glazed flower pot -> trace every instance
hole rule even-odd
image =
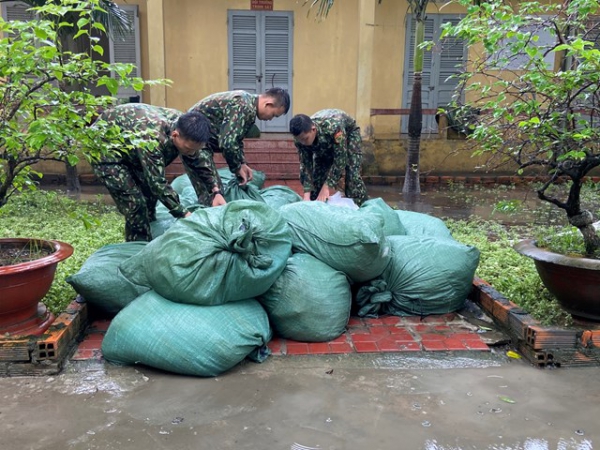
[[[54,316],[41,301],[50,289],[58,263],[72,255],[74,247],[61,241],[22,238],[1,238],[0,243],[0,250],[7,252],[33,246],[35,250],[43,254],[38,258],[30,261],[0,266],[0,336],[42,335],[53,321]]]
[[[534,240],[524,240],[514,245],[514,249],[521,254],[533,259],[540,278],[550,293],[554,295],[563,309],[569,313],[576,319],[600,322],[600,260],[577,257],[570,257],[548,251],[537,247]]]

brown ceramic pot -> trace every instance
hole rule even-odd
[[[538,248],[533,240],[524,240],[514,245],[514,249],[518,252],[533,259],[540,278],[546,287],[556,298],[561,306],[575,318],[594,321],[600,321],[600,260],[590,259],[579,257],[570,257],[554,253],[544,249]]]
[[[74,247],[61,241],[21,238],[1,238],[0,243],[0,248],[21,248],[31,243],[38,248],[43,248],[53,252],[48,255],[32,261],[5,266],[0,266],[0,335],[20,336],[25,335],[39,335],[44,333],[50,325],[54,318],[41,301],[49,290],[54,279],[57,264],[72,255]]]

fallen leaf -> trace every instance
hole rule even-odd
[[[506,355],[511,358],[518,359],[522,358],[520,357],[522,356],[517,353],[509,350],[509,351],[506,352]]]
[[[515,401],[508,397],[504,396],[499,396],[498,398],[503,401],[507,403],[511,403],[512,404],[516,403]]]

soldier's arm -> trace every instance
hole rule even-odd
[[[245,160],[243,144],[243,140],[245,133],[247,118],[243,106],[236,103],[232,103],[225,108],[224,117],[219,133],[219,146],[228,165],[230,170],[234,174],[238,172],[242,164],[245,164]]]
[[[177,218],[184,217],[188,211],[181,205],[178,194],[169,184],[166,178],[165,168],[162,153],[158,146],[152,151],[147,150],[142,153],[141,160],[144,178],[153,195],[166,207],[173,216]]]
[[[195,191],[198,196],[200,202],[206,206],[210,206],[211,193],[215,190],[219,189],[222,184],[215,165],[212,152],[207,149],[202,149],[193,156],[187,156],[181,155],[182,162],[191,181]]]
[[[338,184],[344,173],[348,158],[347,139],[346,133],[343,127],[336,129],[333,133],[333,161],[327,177],[326,184],[331,188],[335,188]]]

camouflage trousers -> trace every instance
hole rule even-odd
[[[362,142],[359,129],[349,134],[347,141],[347,145],[348,153],[343,180],[340,181],[338,189],[343,189],[345,196],[354,200],[359,206],[368,199],[367,189],[361,175],[362,163],[362,153],[361,148]],[[333,159],[327,160],[321,160],[317,159],[314,163],[313,178],[314,185],[320,187],[311,193],[311,200],[315,200],[318,196],[320,189],[326,181],[330,168],[333,163]]]
[[[125,218],[125,241],[152,241],[150,222],[156,220],[156,207],[158,199],[151,193],[150,188],[143,183],[135,173],[126,166],[121,164],[99,164],[92,167],[97,178],[105,185],[114,201],[118,210]]]

